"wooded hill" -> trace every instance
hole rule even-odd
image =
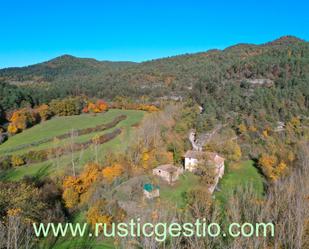
[[[309,90],[308,86],[309,72],[309,43],[293,36],[286,36],[262,45],[240,44],[221,50],[212,50],[200,53],[182,55],[139,63],[125,62],[103,62],[92,59],[83,59],[65,55],[46,62],[26,67],[4,69],[0,70],[0,81],[16,85],[22,90],[20,98],[33,105],[70,95],[81,95],[94,96],[107,99],[111,99],[117,96],[126,96],[135,100],[139,97],[146,96],[156,99],[160,97],[166,97],[191,96],[200,104],[204,105],[211,113],[243,110],[247,113],[257,109],[265,108],[267,112],[275,112],[275,116],[281,119],[287,115],[284,109],[291,109],[298,114],[306,112],[309,106]],[[14,93],[18,89],[3,83],[0,87],[1,98],[9,87],[9,92]],[[11,107],[5,98],[0,105],[6,110]],[[23,101],[14,101],[12,108],[16,108],[16,103]],[[265,98],[272,102],[265,102]],[[219,104],[221,111],[217,108]]]

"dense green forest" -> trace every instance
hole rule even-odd
[[[134,99],[147,96],[150,101],[157,101],[159,97],[168,98],[191,97],[205,108],[205,113],[209,122],[216,119],[224,120],[234,115],[240,117],[253,115],[258,116],[269,114],[267,118],[274,120],[284,120],[296,115],[308,115],[309,97],[308,79],[309,75],[309,43],[291,36],[286,36],[269,43],[259,45],[241,44],[221,50],[211,50],[203,53],[189,54],[149,61],[141,63],[121,62],[102,62],[91,59],[82,59],[67,55],[56,58],[50,61],[26,67],[4,69],[0,70],[0,93],[1,97],[0,105],[2,112],[28,105],[32,106],[49,102],[53,99],[69,96],[81,96],[98,97],[110,100],[118,96],[122,96]]]

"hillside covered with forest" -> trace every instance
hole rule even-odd
[[[263,110],[267,113],[272,113],[272,119],[279,120],[291,116],[291,112],[301,115],[308,115],[309,97],[308,79],[309,69],[309,43],[296,37],[286,36],[265,44],[258,45],[248,44],[240,44],[221,50],[211,50],[199,53],[182,55],[139,63],[98,61],[93,59],[83,59],[67,55],[61,56],[49,61],[27,67],[0,69],[0,93],[1,97],[0,104],[2,112],[28,105],[32,106],[48,102],[56,98],[85,95],[91,97],[96,96],[107,100],[111,100],[118,96],[134,99],[146,99],[153,102],[163,99],[175,99],[191,97],[201,105],[205,107],[206,113],[211,115],[211,118],[220,119],[227,113],[235,112],[239,114],[251,115],[258,110]]]

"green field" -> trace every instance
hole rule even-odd
[[[70,132],[71,129],[79,129],[93,127],[97,125],[103,124],[107,123],[111,121],[117,116],[123,114],[127,115],[130,120],[129,122],[135,119],[137,123],[143,115],[141,111],[111,109],[107,113],[93,115],[91,114],[85,114],[73,116],[61,117],[56,117],[50,120],[43,122],[12,137],[6,142],[0,146],[0,155],[4,154],[5,150],[18,146],[38,141],[42,139],[55,137],[64,133]],[[93,134],[87,134],[90,136]]]
[[[215,197],[219,200],[225,203],[231,194],[239,187],[248,185],[252,185],[258,196],[262,196],[264,192],[264,185],[263,187],[264,180],[262,176],[258,171],[256,167],[254,167],[254,162],[250,160],[244,161],[231,166],[226,164],[226,171],[223,177],[219,183],[219,191],[215,193]]]
[[[227,163],[225,173],[223,177],[220,181],[218,186],[218,190],[214,194],[215,198],[224,203],[227,201],[227,200],[236,189],[240,187],[244,187],[247,185],[252,185],[258,196],[263,196],[264,192],[264,179],[258,171],[256,167],[254,167],[254,162],[250,160],[244,161],[231,166]],[[179,207],[184,207],[185,203],[184,193],[193,188],[199,184],[199,177],[189,172],[185,172],[180,178],[173,186],[168,185],[164,183],[160,184],[160,198],[175,204]]]
[[[18,146],[41,140],[45,138],[51,138],[68,132],[72,129],[79,129],[91,127],[101,124],[105,124],[112,121],[116,117],[123,114],[128,116],[127,118],[114,127],[104,131],[92,133],[77,137],[73,141],[78,143],[86,141],[92,138],[96,135],[101,135],[112,131],[117,128],[121,128],[122,132],[119,136],[108,142],[98,146],[98,159],[99,161],[103,160],[107,152],[111,152],[116,153],[124,150],[132,139],[135,130],[133,126],[141,121],[146,112],[131,110],[122,110],[112,109],[105,113],[95,115],[85,114],[77,116],[61,117],[57,117],[28,129],[23,132],[12,137],[0,147],[0,155],[4,155],[5,150]],[[27,175],[31,176],[40,177],[52,174],[53,173],[63,173],[64,170],[69,170],[71,162],[71,155],[66,155],[59,158],[62,160],[51,159],[51,160],[40,163],[28,165],[15,168],[6,172],[0,176],[2,179],[11,180],[18,180]],[[83,151],[75,152],[74,156],[74,160],[77,169],[82,167],[87,162],[95,159],[95,148],[92,146]],[[48,142],[32,147],[19,150],[12,153],[13,154],[19,154],[24,153],[30,150],[35,150],[51,148],[56,145],[52,142]],[[69,142],[70,138],[68,139],[61,140],[57,146],[65,144]]]
[[[160,198],[169,202],[170,202],[178,207],[184,207],[185,203],[185,193],[191,189],[198,185],[199,177],[189,172],[185,172],[184,174],[180,176],[179,180],[172,186],[165,184],[161,184],[160,187]]]

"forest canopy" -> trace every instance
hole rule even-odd
[[[201,123],[210,123],[216,120],[224,120],[235,115],[239,118],[250,116],[276,121],[289,119],[296,115],[308,115],[309,105],[309,90],[308,86],[309,72],[309,43],[295,37],[287,36],[262,45],[240,44],[221,50],[212,50],[201,53],[182,55],[139,63],[121,62],[102,62],[91,59],[83,59],[65,55],[43,63],[21,68],[10,68],[0,70],[0,110],[7,112],[13,109],[47,103],[54,99],[70,96],[81,96],[96,97],[111,100],[120,96],[137,101],[144,99],[154,102],[164,99],[178,99],[190,97],[204,107],[205,114]]]

